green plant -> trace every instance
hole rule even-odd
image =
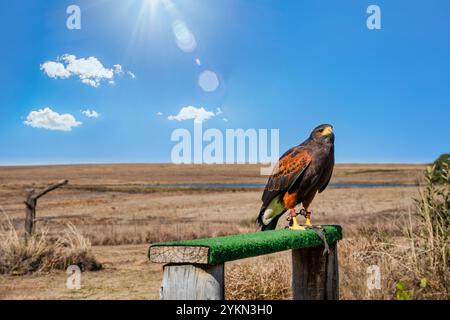
[[[420,191],[420,198],[415,200],[421,220],[419,237],[422,239],[421,244],[428,253],[428,261],[431,268],[447,268],[450,266],[449,261],[450,245],[449,247],[450,233],[450,199],[449,195],[450,185],[450,174],[449,165],[443,162],[439,168],[437,165],[427,168],[425,175],[426,187]],[[435,177],[439,177],[440,184],[436,183]]]
[[[412,289],[407,289],[406,284],[402,281],[397,282],[396,285],[395,299],[398,300],[410,300],[414,299],[417,295],[426,289],[428,285],[428,281],[427,278],[422,278],[418,284],[418,288],[413,287]]]
[[[445,170],[445,166],[448,168],[450,165],[450,153],[446,153],[439,156],[439,158],[434,161],[433,166],[435,166],[435,170],[433,176],[433,182],[436,183],[445,183],[445,179],[443,179],[441,174],[442,170]]]
[[[411,300],[410,292],[409,291],[405,289],[405,284],[401,281],[396,284],[396,288],[395,299],[398,300]]]
[[[425,289],[427,287],[428,281],[426,278],[422,278],[419,285],[421,289]]]

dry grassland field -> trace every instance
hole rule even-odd
[[[0,167],[0,205],[18,230],[23,230],[25,190],[32,187],[39,188],[62,179],[69,179],[68,185],[45,196],[38,202],[37,217],[37,229],[46,228],[52,235],[64,230],[67,223],[72,223],[92,244],[92,249],[97,259],[104,266],[101,271],[82,273],[82,288],[78,290],[67,290],[65,271],[41,272],[17,276],[11,275],[0,276],[0,299],[158,299],[163,266],[150,263],[145,255],[150,244],[159,241],[206,237],[257,231],[254,221],[259,210],[262,187],[267,178],[259,174],[260,165],[181,165],[135,164],[131,165],[83,165],[20,167]],[[344,227],[344,240],[340,243],[341,283],[341,299],[391,299],[395,291],[390,282],[383,282],[385,289],[372,292],[366,288],[366,269],[351,264],[359,264],[356,256],[352,255],[361,243],[359,239],[363,235],[366,242],[373,229],[390,237],[400,236],[414,207],[413,198],[417,197],[424,165],[342,165],[336,167],[331,186],[323,193],[317,196],[312,206],[313,223],[339,224]],[[226,265],[226,298],[288,299],[291,293],[288,284],[290,262],[288,252],[233,262]],[[266,284],[262,292],[251,292],[261,283],[237,283],[239,273],[248,272],[260,263],[265,263],[265,272],[268,277],[279,277],[279,287]],[[280,218],[280,228],[288,223]],[[0,222],[5,223],[6,218],[3,214]],[[205,184],[202,188],[191,184]],[[380,185],[366,186],[375,183]]]

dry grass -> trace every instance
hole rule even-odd
[[[81,276],[81,290],[69,290],[66,286],[68,276],[65,271],[59,270],[29,274],[21,276],[14,276],[0,275],[0,300],[6,299],[21,300],[41,300],[46,299],[67,300],[92,300],[115,299],[149,300],[159,299],[159,290],[162,279],[162,266],[158,264],[150,264],[145,254],[149,245],[123,245],[119,246],[102,246],[92,247],[92,251],[98,261],[102,262],[103,267],[101,271],[95,272],[83,272]]]
[[[226,224],[217,228],[207,223],[192,223],[179,225],[176,223],[165,225],[157,225],[155,223],[145,228],[129,225],[123,225],[95,226],[91,228],[84,228],[85,235],[89,238],[93,245],[116,245],[139,244],[145,244],[170,241],[175,241],[211,237],[218,237],[252,231],[239,225]]]
[[[90,242],[85,238],[81,234],[73,225],[68,224],[63,234],[56,238],[51,237],[47,230],[42,230],[25,240],[17,231],[12,224],[8,217],[6,217],[6,225],[0,225],[0,274],[20,275],[57,269],[65,270],[69,265],[76,265],[80,266],[82,270],[97,270],[101,269],[101,265],[97,262],[90,249]]]
[[[290,279],[291,273],[291,263],[288,255],[284,254],[278,254],[271,257],[266,256],[264,259],[258,258],[247,261],[240,264],[233,264],[227,267],[225,275],[225,280],[226,288],[225,292],[227,300],[262,300],[289,299],[292,297]]]
[[[169,188],[170,192],[163,188],[156,190],[137,186],[142,184],[187,183],[264,183],[267,178],[259,174],[259,165],[199,166],[156,165],[95,165],[28,167],[0,167],[0,202],[5,208],[17,228],[23,224],[24,214],[24,190],[35,183],[35,188],[63,178],[71,179],[69,186],[51,193],[39,201],[37,212],[38,225],[58,234],[66,228],[67,221],[74,224],[93,245],[120,245],[149,243],[162,241],[214,236],[256,231],[254,220],[260,205],[261,190],[248,189],[237,192],[230,190],[188,190],[184,188]],[[312,208],[314,221],[318,223],[336,223],[344,225],[346,237],[355,235],[358,226],[365,223],[385,225],[385,221],[392,212],[404,212],[417,191],[413,188],[387,188],[330,188],[316,198]],[[412,183],[417,180],[417,173],[424,166],[398,165],[338,165],[332,182],[397,182]]]

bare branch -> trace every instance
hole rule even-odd
[[[70,181],[67,180],[61,180],[59,182],[49,186],[42,191],[32,196],[32,198],[36,200],[50,192],[65,185]]]

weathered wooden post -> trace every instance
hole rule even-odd
[[[191,246],[155,246],[151,248],[151,261],[161,263],[167,263],[164,267],[163,279],[159,297],[163,300],[224,300],[224,263],[213,264],[209,264],[209,250],[207,247]]]
[[[324,247],[311,248],[305,249],[304,248],[292,250],[292,287],[294,300],[339,300],[339,282],[337,250],[336,243],[329,246],[330,254],[324,254]]]
[[[28,190],[27,198],[25,202],[26,207],[25,228],[25,240],[33,234],[35,230],[36,214],[37,200],[48,193],[56,189],[65,185],[70,181],[67,180],[62,180],[59,182],[49,186],[40,192],[37,193],[35,189]]]
[[[314,230],[295,231],[287,229],[253,233],[213,238],[161,243],[151,245],[148,253],[151,261],[157,263],[164,263],[164,274],[160,293],[163,300],[224,300],[224,262],[262,255],[292,249],[293,273],[292,282],[294,295],[294,299],[309,299],[313,300],[338,299],[339,290],[338,276],[337,243],[342,237],[342,231],[340,226],[323,226],[323,231],[331,252],[327,255],[323,255],[323,241]]]
[[[214,265],[177,265],[169,264],[164,266],[164,272],[160,295],[161,300],[224,300],[224,264]]]
[[[25,226],[25,237],[27,237],[31,236],[34,232],[37,200],[35,197],[35,193],[36,193],[34,189],[30,189],[32,190],[28,190],[27,198],[25,202],[24,202],[26,206],[25,211],[26,209]]]

